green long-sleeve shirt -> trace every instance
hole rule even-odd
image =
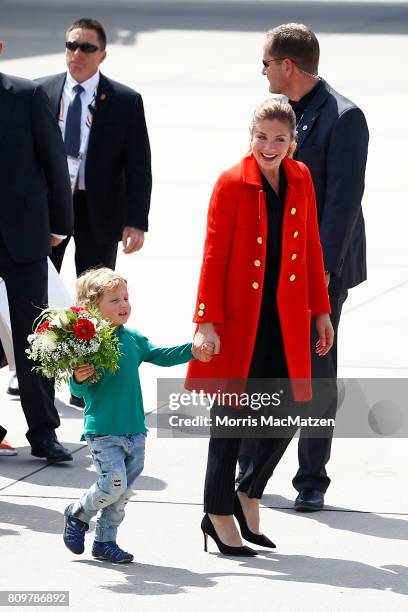
[[[105,372],[102,378],[92,385],[85,381],[79,385],[71,376],[69,387],[73,395],[84,398],[85,403],[84,416],[84,427],[83,434],[108,435],[124,435],[128,434],[146,432],[142,394],[138,370],[139,366],[143,361],[166,367],[185,363],[193,359],[191,351],[191,343],[168,348],[160,348],[150,343],[147,338],[142,335],[137,331],[120,326],[116,332],[119,336],[121,354],[119,360],[119,369],[114,375],[109,371]]]

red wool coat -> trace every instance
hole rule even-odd
[[[185,387],[198,390],[206,386],[191,379],[247,378],[254,348],[260,312],[265,265],[267,233],[267,218],[265,197],[259,167],[251,153],[243,158],[239,164],[221,174],[214,188],[208,211],[207,230],[194,319],[196,323],[213,322],[220,337],[221,351],[210,362],[190,361]],[[309,171],[303,163],[285,157],[283,161],[287,184],[282,229],[282,258],[277,293],[277,304],[290,379],[311,379],[310,333],[310,316],[330,312],[317,219],[314,189]],[[310,398],[310,384],[292,385],[295,399],[305,400]]]

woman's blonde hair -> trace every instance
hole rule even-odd
[[[127,279],[111,269],[104,267],[88,270],[79,277],[76,282],[76,305],[86,307],[93,306],[97,306],[102,297],[105,292],[112,290],[122,283],[127,284]]]
[[[257,106],[253,114],[253,115],[250,127],[251,140],[255,129],[258,123],[263,120],[278,120],[286,124],[290,132],[292,140],[288,152],[288,156],[292,155],[296,148],[296,116],[291,106],[288,102],[287,97],[282,95],[267,99]]]

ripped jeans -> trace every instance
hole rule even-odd
[[[117,530],[125,515],[125,507],[134,490],[133,486],[136,479],[142,471],[144,466],[145,446],[146,434],[142,433],[120,436],[97,436],[89,433],[85,436],[96,470],[99,475],[97,482],[85,492],[72,509],[76,517],[89,524],[93,516],[100,512],[96,523],[95,540],[101,542],[116,541]]]

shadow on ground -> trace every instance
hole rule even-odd
[[[293,501],[281,496],[269,495],[265,495],[262,499],[262,504],[267,507],[277,511],[286,512],[290,511],[294,516],[305,518],[338,530],[391,540],[401,540],[406,541],[408,538],[408,515],[401,519],[388,516],[381,515],[374,512],[364,512],[352,511],[346,508],[325,506],[325,510],[311,513],[298,513],[293,511]]]
[[[67,462],[48,464],[42,459],[33,458],[30,454],[30,447],[18,448],[19,456],[2,458],[1,467],[1,475],[4,479],[0,486],[0,494],[6,490],[9,495],[13,495],[14,491],[13,486],[21,482],[40,487],[50,487],[51,494],[51,487],[82,489],[88,488],[95,482],[97,478],[87,446],[63,442],[74,456],[73,462]],[[167,487],[167,483],[161,479],[142,474],[137,480],[136,490],[145,491],[161,491]],[[39,495],[47,495],[47,491],[39,491]],[[30,489],[30,495],[35,496],[35,490]]]
[[[42,533],[62,533],[63,520],[62,513],[54,510],[26,503],[27,498],[21,500],[21,504],[0,500],[0,523],[8,525],[18,525],[30,530]],[[10,532],[10,530],[0,530],[0,536],[9,535],[23,535],[18,532]]]
[[[388,565],[377,568],[364,563],[346,560],[299,555],[284,555],[260,552],[259,556],[239,563],[241,567],[251,569],[249,573],[231,572],[197,573],[185,568],[135,563],[124,566],[114,566],[92,560],[79,560],[74,563],[98,566],[102,569],[115,570],[121,577],[121,582],[109,584],[101,584],[100,588],[123,594],[127,593],[150,596],[165,595],[175,595],[185,593],[194,588],[207,588],[217,586],[218,580],[228,577],[251,578],[279,581],[324,585],[342,588],[365,589],[372,589],[408,595],[408,567],[397,565]],[[238,558],[231,556],[230,560],[236,563]]]

